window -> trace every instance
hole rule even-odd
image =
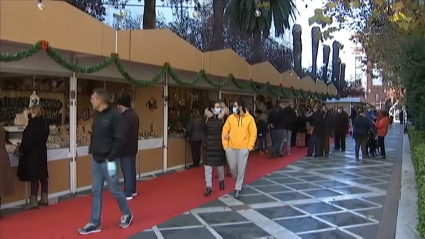
[[[372,85],[375,86],[382,86],[383,84],[382,79],[382,75],[380,70],[376,69],[373,70],[372,81]]]

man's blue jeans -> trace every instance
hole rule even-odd
[[[290,153],[291,149],[291,143],[292,131],[290,130],[283,130],[283,139],[281,145],[281,153],[283,156],[283,154],[285,147],[285,143],[286,145],[286,152],[287,154]]]
[[[271,135],[272,141],[272,145],[270,150],[269,153],[270,156],[281,156],[281,151],[282,147],[284,130],[280,129],[272,129],[270,133]]]
[[[310,136],[308,143],[308,151],[307,155],[310,157],[313,156],[313,149],[315,152],[315,157],[319,157],[322,156],[321,151],[321,145],[320,138],[318,135],[314,134]]]
[[[135,157],[124,157],[120,159],[120,164],[121,168],[124,178],[124,192],[126,197],[131,197],[133,193],[136,193],[136,161]]]
[[[124,194],[121,190],[118,181],[118,176],[112,179],[109,175],[107,168],[106,162],[99,163],[92,159],[92,202],[91,223],[96,225],[100,225],[101,221],[102,199],[103,199],[102,195],[105,179],[107,183],[111,192],[116,199],[118,203],[122,215],[130,215],[131,212]]]

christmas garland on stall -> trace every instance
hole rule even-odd
[[[207,83],[216,88],[221,88],[230,83],[234,84],[239,89],[243,89],[250,88],[257,93],[268,94],[275,96],[292,98],[293,97],[330,99],[331,98],[328,94],[324,95],[319,95],[315,93],[297,91],[291,86],[292,94],[288,94],[282,84],[279,86],[273,86],[268,83],[262,87],[258,86],[252,79],[248,82],[244,83],[238,82],[232,74],[229,74],[226,79],[217,83],[210,79],[204,69],[201,69],[194,78],[189,81],[184,80],[179,77],[169,63],[164,64],[152,80],[148,81],[141,81],[134,78],[128,73],[117,53],[113,53],[102,61],[100,63],[89,66],[81,66],[68,61],[61,57],[55,49],[51,47],[48,41],[42,40],[24,50],[13,53],[0,54],[0,62],[4,62],[7,63],[22,60],[33,56],[41,51],[45,51],[48,56],[55,62],[64,68],[74,73],[89,74],[97,72],[104,69],[108,66],[114,63],[121,75],[132,85],[143,88],[155,85],[159,83],[163,79],[166,74],[178,84],[184,86],[190,86],[194,85],[201,80],[205,80]]]

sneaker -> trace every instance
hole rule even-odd
[[[138,195],[136,191],[135,193],[132,193],[133,198],[134,197]]]
[[[129,201],[133,199],[133,196],[129,196],[131,197],[126,197],[127,201]]]
[[[204,196],[207,197],[212,195],[212,188],[211,187],[207,187],[205,193],[204,191]]]
[[[239,199],[241,196],[241,191],[239,190],[235,190],[234,194],[234,198],[237,199]]]
[[[78,229],[79,234],[83,235],[87,235],[89,234],[101,232],[101,227],[96,225],[92,223],[90,223],[86,224],[83,228]]]
[[[285,155],[290,156],[292,154],[289,152]]]
[[[125,229],[123,228],[128,228],[131,224],[133,220],[133,214],[129,214],[131,215],[126,215],[122,216],[120,222],[119,227]]]

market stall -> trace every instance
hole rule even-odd
[[[299,79],[292,79],[295,74],[291,71],[280,74],[268,63],[262,63],[252,66],[230,49],[211,52],[202,52],[168,30],[130,31],[117,31],[87,15],[62,1],[48,1],[44,3],[46,11],[39,11],[32,1],[0,1],[1,28],[0,43],[0,81],[1,97],[7,96],[4,112],[0,116],[5,119],[1,124],[18,140],[25,126],[27,101],[35,94],[47,110],[52,134],[49,138],[48,165],[50,175],[49,184],[50,198],[91,188],[91,159],[87,152],[90,143],[91,121],[93,114],[90,108],[90,94],[94,88],[105,88],[112,93],[111,101],[112,105],[122,94],[131,94],[134,99],[134,108],[140,118],[139,141],[139,151],[137,157],[137,170],[139,177],[182,167],[185,162],[190,160],[188,145],[183,133],[187,116],[181,108],[205,107],[205,100],[225,98],[233,99],[235,95],[247,97],[246,101],[253,104],[256,95],[260,93],[276,98],[282,94],[293,94],[295,98],[312,90],[307,88],[301,89]],[[22,204],[28,196],[27,185],[12,177],[11,181],[15,186],[16,196],[2,199],[2,208]],[[18,161],[12,146],[8,148],[11,164],[15,172]],[[22,80],[7,81],[8,77],[17,77]],[[44,27],[34,28],[27,23],[34,25]],[[65,28],[67,34],[60,34]],[[11,107],[17,104],[23,107]]]

